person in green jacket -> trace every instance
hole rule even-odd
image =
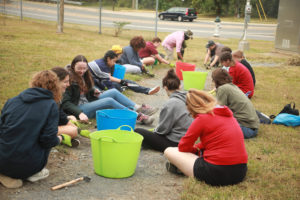
[[[212,74],[212,79],[215,84],[216,88],[216,96],[218,101],[220,105],[225,105],[229,107],[232,111],[234,116],[237,120],[243,132],[245,139],[252,138],[256,136],[258,132],[259,124],[259,119],[256,113],[256,111],[252,103],[249,99],[237,86],[232,83],[232,78],[225,69],[217,68],[219,69],[214,70]]]
[[[103,92],[95,88],[91,75],[90,71],[88,69],[88,62],[86,58],[82,55],[77,55],[72,61],[71,65],[69,69],[70,73],[70,86],[66,90],[63,96],[62,105],[61,105],[65,113],[69,115],[73,115],[81,121],[84,122],[88,122],[89,118],[95,118],[97,110],[108,109],[128,109],[136,111],[138,114],[137,122],[144,124],[152,124],[155,118],[151,117],[158,109],[145,105],[146,104],[139,105],[135,103],[128,98],[117,90],[115,89],[111,89]]]

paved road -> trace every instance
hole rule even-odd
[[[127,12],[102,10],[102,26],[109,27],[113,27],[115,21],[125,21],[131,23],[125,27],[129,29],[155,31],[155,12]],[[215,26],[214,22],[197,20],[192,22],[164,21],[158,20],[158,32],[173,32],[173,31],[190,29],[194,31],[195,36],[202,37],[210,37],[213,35]],[[82,24],[95,26],[99,26],[99,9],[76,6],[65,5],[65,22],[78,24]],[[57,9],[56,4],[29,2],[29,1],[23,3],[23,16],[26,17],[52,21],[57,21]],[[250,23],[249,25],[247,38],[252,39],[274,41],[276,28],[277,25],[255,24]],[[227,38],[241,38],[243,33],[243,23],[236,23],[222,22],[222,27],[220,33],[220,37]],[[7,14],[20,16],[20,8],[19,1],[12,0],[10,3],[5,5],[5,11],[2,2],[0,8],[0,12],[4,12]]]

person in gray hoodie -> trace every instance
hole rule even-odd
[[[170,98],[164,105],[160,113],[158,126],[154,130],[153,132],[142,128],[136,128],[135,131],[140,134],[144,137],[143,143],[142,145],[158,151],[162,152],[168,147],[177,147],[180,140],[185,134],[187,130],[191,124],[193,120],[188,111],[186,107],[186,92],[180,91],[180,81],[173,69],[170,69],[167,74],[162,81],[163,87],[167,93]]]

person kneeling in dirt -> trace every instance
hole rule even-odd
[[[110,89],[115,88],[121,92],[123,92],[123,88],[121,87],[125,87],[130,89],[135,92],[150,95],[152,95],[160,91],[160,86],[157,86],[153,88],[149,88],[138,85],[136,82],[129,80],[120,79],[113,76],[115,68],[115,64],[118,58],[118,56],[114,51],[110,50],[105,53],[104,58],[98,59],[88,63],[89,68],[92,74],[93,79],[96,87],[100,88],[101,89],[106,89],[104,88]]]
[[[74,124],[73,123],[76,123],[77,120],[76,117],[71,115],[67,116],[59,104],[59,116],[58,131],[58,135],[62,135],[63,139],[61,143],[62,143],[70,147],[78,147],[80,143],[80,142],[76,137],[78,136],[79,128]],[[62,94],[64,94],[64,93],[66,89],[70,85],[69,80],[69,72],[65,69],[61,67],[55,67],[51,69],[51,70],[56,73],[57,77],[58,76]]]
[[[185,134],[188,128],[193,121],[192,117],[190,117],[185,105],[186,103],[186,92],[180,91],[180,80],[176,75],[173,69],[170,69],[167,74],[162,80],[162,84],[167,93],[170,98],[164,105],[160,113],[159,119],[159,123],[153,132],[145,129],[139,128],[135,129],[135,132],[141,134],[144,138],[142,145],[158,151],[162,152],[168,147],[176,147],[179,141]]]
[[[49,170],[45,168],[51,148],[59,144],[62,140],[61,135],[57,136],[59,115],[57,104],[61,99],[61,95],[59,81],[55,73],[50,70],[45,70],[34,75],[31,82],[31,88],[25,90],[15,97],[8,100],[1,111],[0,122],[0,181],[6,188],[17,188],[23,185],[22,179],[26,179],[33,182],[43,179],[49,176]]]
[[[157,37],[156,37],[151,40],[153,41],[148,41],[146,42],[146,46],[139,51],[139,55],[142,60],[143,63],[147,65],[156,65],[157,63],[158,62],[170,65],[170,62],[166,60],[158,53],[157,49],[160,45],[161,43],[161,39]]]
[[[138,74],[143,73],[151,77],[154,77],[154,74],[151,74],[146,68],[146,64],[142,62],[142,61],[138,54],[139,50],[140,50],[146,46],[146,43],[143,37],[141,36],[134,36],[130,41],[130,45],[123,48],[123,54],[121,55],[120,62],[126,69],[126,73],[131,73]]]
[[[205,65],[207,69],[211,69],[213,67],[218,67],[219,65],[219,58],[222,52],[224,45],[219,43],[215,43],[214,41],[210,40],[209,40],[206,46],[207,50],[207,52],[204,61],[204,67]],[[209,60],[210,58],[210,62],[211,63],[207,64]]]
[[[218,106],[215,98],[204,91],[194,89],[190,89],[187,94],[187,108],[194,119],[186,134],[182,138],[179,143],[178,147],[170,147],[165,150],[164,154],[169,161],[166,164],[167,170],[173,173],[179,174],[183,174],[187,176],[193,177],[208,184],[215,186],[221,186],[237,184],[242,181],[246,175],[248,158],[244,142],[243,134],[240,127],[229,108],[225,106]],[[196,144],[197,139],[200,138],[200,142]]]
[[[237,86],[232,83],[232,78],[225,69],[218,68],[212,72],[212,79],[215,84],[216,88],[216,96],[220,105],[225,105],[229,107],[232,111],[234,116],[238,122],[243,132],[245,139],[252,138],[256,136],[258,132],[259,124],[259,119],[256,113],[256,111],[251,101],[246,96]]]

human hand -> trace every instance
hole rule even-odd
[[[71,121],[75,121],[76,123],[77,120],[75,116],[71,115],[67,116],[67,118]]]
[[[80,113],[79,116],[80,121],[84,123],[88,123],[89,118],[87,117],[88,116],[83,113]]]
[[[98,96],[102,93],[97,89],[94,90],[94,96],[96,97],[100,97]]]

